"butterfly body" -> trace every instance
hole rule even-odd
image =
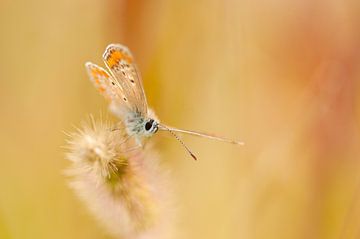
[[[120,118],[125,127],[126,133],[130,136],[134,137],[139,145],[142,145],[143,138],[149,138],[158,131],[159,121],[155,115],[152,110],[149,109],[145,117],[140,111],[130,111],[116,104],[110,104],[110,110],[114,114],[119,118]]]
[[[85,65],[90,79],[93,83],[95,87],[110,103],[109,108],[115,115],[119,117],[125,126],[126,131],[129,137],[134,137],[136,142],[141,145],[144,138],[150,137],[160,130],[168,131],[181,143],[194,159],[196,158],[187,147],[174,132],[182,133],[209,138],[235,144],[243,144],[242,142],[234,141],[208,134],[192,131],[177,129],[161,124],[153,112],[149,109],[139,73],[133,57],[127,47],[119,44],[109,44],[103,55],[103,59],[108,71],[88,61]]]
[[[151,118],[145,118],[138,114],[131,113],[127,115],[127,117],[123,121],[125,125],[128,135],[134,135],[137,139],[138,142],[141,142],[143,138],[147,138],[150,137],[158,131],[158,122]]]

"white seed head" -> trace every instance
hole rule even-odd
[[[171,224],[171,204],[169,199],[167,174],[159,166],[157,156],[149,149],[137,148],[132,139],[129,139],[121,125],[113,125],[109,123],[97,122],[92,119],[90,123],[85,124],[76,133],[70,134],[68,158],[71,162],[71,166],[66,172],[71,178],[70,185],[109,232],[118,238],[168,238]]]

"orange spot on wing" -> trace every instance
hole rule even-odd
[[[124,60],[129,63],[132,63],[133,60],[131,56],[130,56],[124,52],[116,51],[111,51],[107,59],[107,63],[110,68],[112,68],[117,65],[119,64],[120,60]]]
[[[109,77],[109,75],[105,71],[101,69],[93,68],[92,70],[91,68],[91,73],[92,77],[95,81],[95,83],[99,84],[100,82],[99,76],[100,77],[110,78]]]
[[[105,92],[105,88],[104,87],[100,87],[99,86],[98,91],[101,93]]]
[[[101,75],[107,77],[108,77],[110,76],[106,73],[108,72],[102,71],[101,71]]]

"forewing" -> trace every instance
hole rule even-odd
[[[90,79],[93,83],[96,89],[108,100],[112,103],[121,106],[119,107],[124,107],[130,109],[130,105],[128,101],[128,100],[123,92],[123,90],[117,81],[114,80],[113,77],[108,74],[107,71],[93,63],[89,62],[88,61],[85,65],[88,74]]]
[[[105,63],[116,82],[120,85],[126,98],[127,98],[132,111],[139,113],[143,116],[147,116],[147,105],[146,98],[142,84],[140,75],[138,71],[132,55],[128,48],[119,44],[110,44],[106,49],[103,55],[103,58]]]

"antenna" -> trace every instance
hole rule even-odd
[[[178,140],[191,156],[194,160],[197,160],[196,156],[191,152],[191,151],[184,143],[172,130],[173,129],[170,129],[164,125],[160,125],[159,123],[158,127],[159,125],[159,129],[163,130],[167,130],[168,131]]]
[[[240,141],[238,141],[221,137],[211,134],[195,131],[186,130],[169,127],[170,128],[166,128],[170,131],[176,132],[183,133],[195,136],[202,137],[214,140],[222,141],[228,143],[239,145],[244,145],[244,142]]]

